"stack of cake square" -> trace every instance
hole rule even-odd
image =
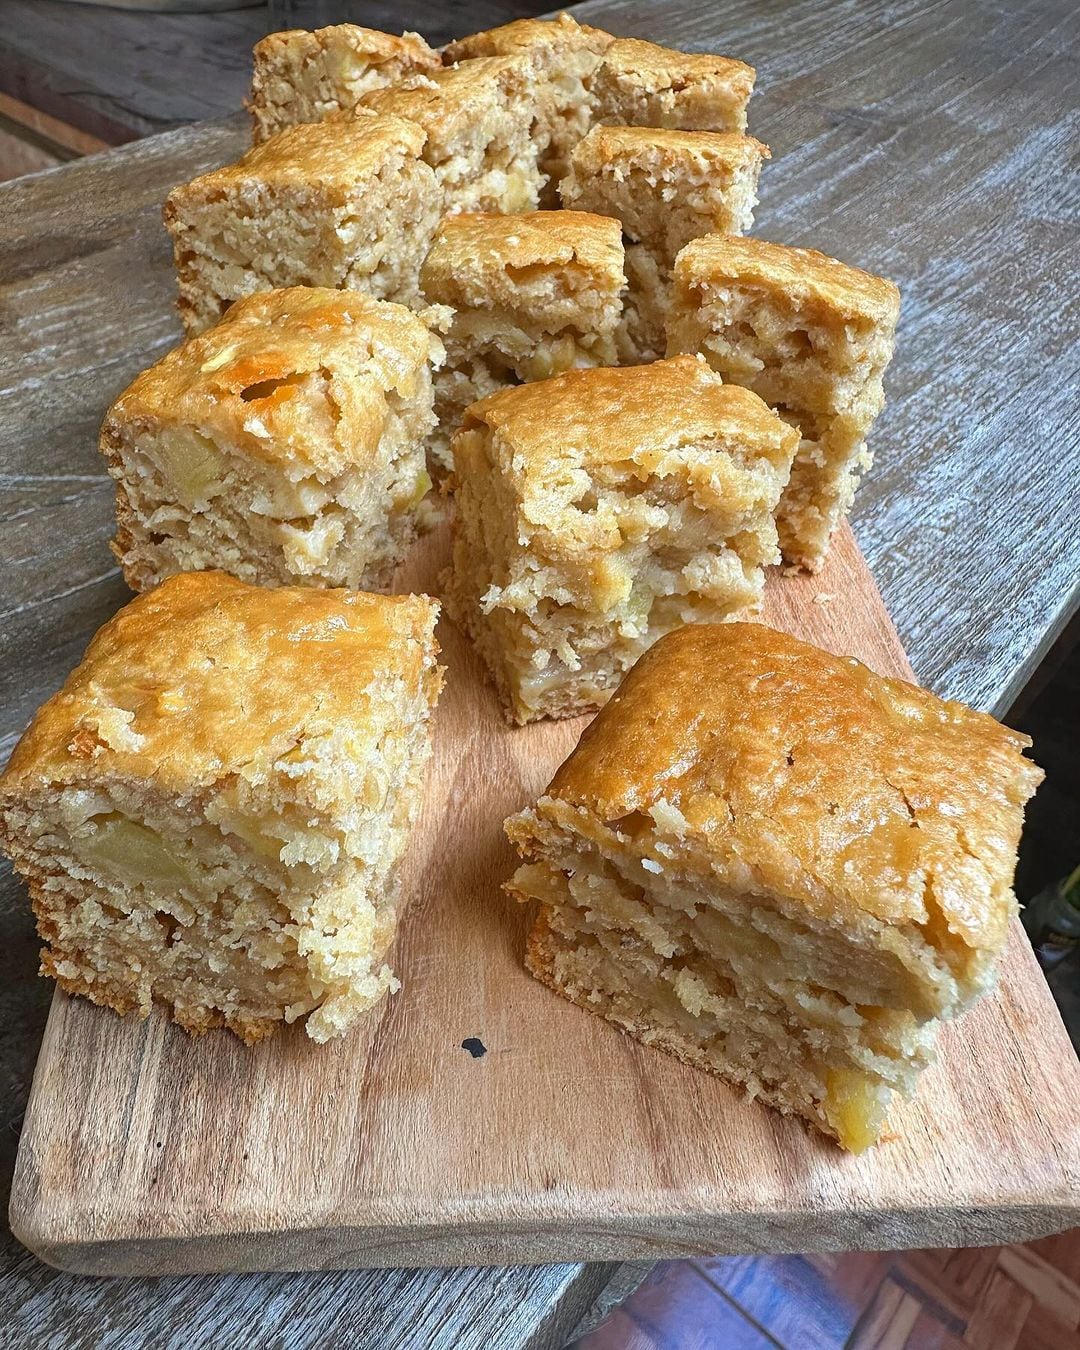
[[[0,838],[26,880],[45,946],[41,966],[64,988],[121,1012],[147,1014],[158,1001],[191,1033],[224,1024],[250,1043],[305,1015],[307,1035],[319,1042],[340,1035],[397,983],[386,958],[396,928],[398,867],[416,814],[430,748],[431,716],[441,685],[434,631],[439,606],[423,596],[389,597],[314,588],[250,586],[218,571],[178,574],[129,604],[102,628],[62,690],[44,705],[19,743],[0,781]]]
[[[507,889],[539,907],[525,960],[538,979],[633,1035],[725,1078],[855,1150],[880,1138],[893,1095],[911,1093],[939,1027],[992,987],[1015,903],[1010,887],[1024,804],[1042,775],[1021,753],[1027,741],[985,717],[754,623],[772,564],[819,569],[866,466],[900,305],[894,284],[815,252],[749,237],[766,146],[745,133],[755,72],[740,61],[617,37],[564,16],[515,22],[434,50],[416,33],[393,36],[350,25],[274,34],[256,46],[251,99],[255,146],[240,159],[175,188],[166,205],[187,340],[134,381],[107,412],[99,444],[117,489],[116,556],[137,598],[104,627],[63,689],[41,708],[0,780],[0,839],[27,881],[46,947],[41,964],[64,988],[125,1013],[160,1003],[190,1032],[223,1024],[251,1042],[300,1017],[317,1042],[342,1034],[398,982],[389,965],[407,834],[417,815],[439,688],[434,599],[386,594],[415,540],[434,523],[433,481],[451,518],[446,610],[471,644],[512,724],[600,712],[539,800],[506,823],[523,861]]]

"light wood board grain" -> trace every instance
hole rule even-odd
[[[439,630],[449,677],[437,715],[435,759],[405,865],[407,908],[391,958],[405,985],[341,1043],[316,1048],[297,1026],[253,1050],[221,1031],[194,1042],[159,1014],[139,1024],[58,994],[46,1032],[24,1129],[12,1204],[13,1229],[23,1242],[52,1264],[98,1273],[607,1260],[706,1252],[945,1246],[1017,1240],[1067,1227],[1080,1216],[1080,1071],[1025,939],[1014,933],[1001,992],[946,1032],[941,1063],[925,1075],[917,1100],[895,1113],[900,1138],[856,1159],[714,1080],[628,1039],[531,981],[521,962],[526,916],[499,889],[514,867],[501,822],[540,792],[579,736],[584,720],[511,728],[504,723],[470,646],[446,621]],[[909,675],[908,665],[849,531],[844,530],[818,578],[770,576],[766,619],[836,652],[855,654],[883,673]],[[398,589],[433,591],[447,551],[442,530],[417,547]],[[472,1037],[487,1049],[476,1059],[462,1044]]]

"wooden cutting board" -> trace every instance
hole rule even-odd
[[[463,1265],[680,1256],[695,1253],[974,1245],[1025,1240],[1078,1222],[1080,1070],[1022,931],[1014,927],[1000,991],[944,1034],[940,1060],[922,1079],[918,1099],[894,1114],[898,1138],[857,1158],[657,1051],[649,1051],[535,983],[521,967],[526,915],[499,890],[514,865],[501,822],[539,792],[575,742],[583,721],[509,729],[466,643],[446,621],[440,629],[449,681],[437,715],[436,754],[405,869],[408,904],[392,959],[404,986],[342,1042],[317,1048],[298,1026],[251,1050],[223,1031],[193,1041],[159,1014],[140,1024],[57,993],[50,1015],[22,1136],[11,1210],[16,1236],[49,1263],[96,1274],[366,1266]],[[820,577],[770,577],[766,620],[836,652],[855,654],[881,673],[909,677],[910,668],[849,530],[843,530]],[[417,547],[401,588],[431,588],[446,551],[441,533]]]

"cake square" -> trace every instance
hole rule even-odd
[[[568,170],[569,154],[577,142],[588,132],[594,116],[590,82],[604,52],[615,40],[611,34],[578,22],[563,12],[553,20],[525,18],[452,42],[444,50],[444,59],[451,63],[486,56],[528,54],[533,58],[537,69],[535,118],[532,135],[539,152],[539,168],[547,179],[540,198],[541,206],[558,207],[557,186]]]
[[[192,1034],[223,1024],[250,1044],[305,1016],[307,1035],[318,1043],[340,1035],[397,983],[387,963],[399,905],[397,870],[417,810],[430,749],[431,716],[442,682],[433,632],[439,606],[425,597],[249,586],[219,571],[176,575],[130,603],[100,630],[63,688],[39,710],[0,779],[0,841],[27,882],[43,941],[42,970],[64,989],[120,1012],[146,1016],[156,1002]]]
[[[1043,775],[1020,751],[1031,742],[991,718],[757,624],[691,625],[667,635],[643,656],[534,806],[507,821],[507,832],[525,860],[509,884],[511,895],[542,905],[527,947],[527,966],[541,981],[639,1039],[732,1082],[780,1111],[803,1117],[849,1150],[860,1151],[880,1138],[894,1093],[909,1097],[933,1052],[937,1029],[992,989],[1016,905],[1011,886],[1025,804]]]
[[[406,32],[398,36],[346,23],[310,31],[297,29],[271,33],[253,47],[254,68],[249,105],[256,144],[291,125],[316,122],[356,106],[365,94],[410,76],[440,68],[441,58],[417,33]]]
[[[800,429],[802,441],[776,520],[786,561],[813,571],[821,567],[834,529],[850,509],[860,472],[870,466],[867,434],[884,404],[883,376],[892,354],[900,296],[895,284],[810,250],[787,247],[761,240],[712,234],[689,243],[677,257],[667,332],[669,353],[695,352],[703,355],[725,380],[749,387]]]
[[[717,231],[739,234],[752,226],[760,170],[769,148],[742,134],[699,132],[629,126],[597,126],[572,150],[569,173],[559,187],[564,205],[618,218],[627,242],[627,289],[624,318],[618,335],[622,364],[654,360],[666,353],[665,327],[674,261],[682,246],[698,236]]]
[[[596,120],[601,123],[676,128],[686,130],[744,132],[747,124],[746,107],[754,88],[755,70],[741,61],[715,55],[679,52],[636,38],[620,38],[609,46],[591,81]]]
[[[420,157],[426,135],[418,125],[392,116],[377,116],[361,109],[350,115],[289,128],[252,149],[237,162],[208,173],[172,190],[163,215],[172,238],[179,285],[179,310],[188,334],[198,333],[217,321],[232,301],[256,292],[297,285],[325,286],[359,290],[378,298],[408,304],[416,301],[418,273],[443,207],[442,192],[432,170]]]
[[[602,705],[641,653],[662,634],[687,621],[717,621],[761,604],[764,566],[778,559],[773,514],[797,444],[797,433],[747,391],[724,385],[702,360],[678,358],[648,366],[579,370],[501,391],[470,407],[453,442],[455,504],[452,567],[444,595],[449,614],[476,644],[511,721],[578,715]]]
[[[432,443],[438,469],[450,468],[449,442],[469,405],[507,385],[545,378],[571,368],[617,364],[615,332],[620,319],[624,283],[622,231],[615,219],[573,211],[540,212],[510,216],[478,213],[450,215],[441,222],[421,272],[421,288],[427,299],[453,308],[455,314],[445,334],[446,361],[435,377],[435,407],[440,429]]]
[[[377,112],[407,119],[421,126],[426,136],[424,158],[436,173],[444,192],[445,210],[515,212],[535,209],[543,179],[538,167],[538,147],[530,137],[536,112],[535,84],[539,77],[534,59],[526,54],[473,59],[366,95],[362,104]]]
[[[442,345],[413,311],[354,292],[315,288],[293,288],[257,294],[233,304],[219,324],[176,348],[135,380],[107,411],[99,444],[117,486],[118,533],[112,547],[133,590],[146,590],[178,571],[220,569],[253,583],[382,589],[418,532],[420,505],[430,486],[424,444],[435,426],[431,365],[442,359]]]

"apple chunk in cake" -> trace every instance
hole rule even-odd
[[[611,34],[578,22],[564,12],[552,20],[525,18],[450,43],[444,51],[444,59],[451,63],[484,56],[527,54],[533,58],[538,72],[534,86],[535,103],[532,136],[538,148],[540,170],[548,179],[540,199],[544,206],[558,206],[556,187],[567,171],[569,155],[575,144],[589,131],[594,113],[590,82],[604,52],[615,40]]]
[[[712,131],[746,131],[746,107],[754,88],[755,70],[743,62],[717,55],[678,52],[636,38],[620,38],[609,46],[591,81],[597,123]]]
[[[446,597],[448,612],[472,639],[494,680],[508,717],[515,722],[576,715],[601,706],[639,655],[662,634],[687,621],[717,621],[761,604],[764,566],[778,559],[773,511],[789,471],[798,435],[756,397],[722,383],[701,360],[683,358],[647,366],[582,370],[502,391],[470,407],[453,443],[455,506],[452,565]]]
[[[559,187],[564,206],[617,218],[625,236],[628,286],[618,336],[621,364],[654,360],[665,354],[665,327],[675,258],[684,245],[698,236],[717,231],[739,234],[751,227],[762,161],[770,155],[767,147],[745,135],[617,126],[596,126],[572,151],[569,173]]]
[[[431,168],[421,158],[426,133],[413,123],[360,109],[350,115],[291,127],[252,149],[238,161],[177,187],[169,195],[163,216],[172,237],[179,288],[179,310],[187,332],[196,333],[217,322],[232,301],[257,292],[298,285],[355,289],[378,298],[409,304],[416,300],[418,273],[442,210],[442,192]]]
[[[390,114],[417,123],[427,136],[423,154],[444,189],[444,210],[499,211],[509,213],[535,209],[543,179],[538,166],[539,148],[531,136],[536,107],[535,86],[538,74],[535,60],[529,54],[478,58],[365,95],[363,105],[381,114]]]
[[[832,532],[850,509],[860,472],[870,466],[867,434],[884,404],[883,376],[892,354],[900,298],[895,284],[812,251],[713,233],[689,243],[678,256],[667,328],[668,353],[701,353],[725,380],[749,387],[800,429],[802,440],[777,518],[782,550],[787,561],[816,571],[824,560]]]
[[[193,1034],[223,1023],[250,1043],[305,1015],[307,1035],[320,1042],[341,1034],[397,983],[387,963],[398,907],[397,867],[416,813],[430,747],[430,718],[442,682],[433,632],[438,606],[425,597],[252,587],[219,572],[181,574],[133,601],[101,629],[63,688],[39,710],[0,780],[0,840],[28,885],[43,941],[42,970],[67,990],[120,1012],[145,1016],[156,1001]]]
[[[1011,887],[1024,806],[1043,775],[1021,752],[1030,741],[981,714],[757,624],[687,626],[663,638],[639,661],[535,805],[507,821],[507,832],[525,860],[507,887],[519,899],[541,902],[525,960],[538,979],[643,1041],[727,1079],[785,1113],[800,1115],[850,1150],[860,1151],[880,1138],[894,1093],[910,1096],[933,1053],[937,1028],[992,989],[1016,905]]]
[[[100,445],[117,485],[118,532],[113,548],[131,588],[144,591],[175,572],[221,568],[248,582],[376,589],[385,586],[418,532],[420,504],[430,488],[424,445],[435,424],[431,366],[442,358],[442,345],[413,311],[352,292],[313,288],[292,288],[257,295],[236,303],[218,325],[174,350],[137,378],[111,407],[104,421]]]
[[[541,379],[574,368],[616,364],[615,330],[620,319],[624,284],[622,236],[616,220],[579,212],[555,211],[510,216],[467,212],[443,219],[421,273],[421,288],[427,299],[453,308],[454,318],[445,334],[446,362],[435,376],[436,412],[440,427],[433,444],[439,468],[449,468],[449,442],[469,405],[507,385]]]
[[[365,94],[413,75],[439,69],[442,59],[416,32],[398,36],[346,23],[311,31],[298,29],[270,33],[253,48],[253,76],[249,106],[254,126],[254,141],[261,142],[292,124],[316,122],[355,107]]]

